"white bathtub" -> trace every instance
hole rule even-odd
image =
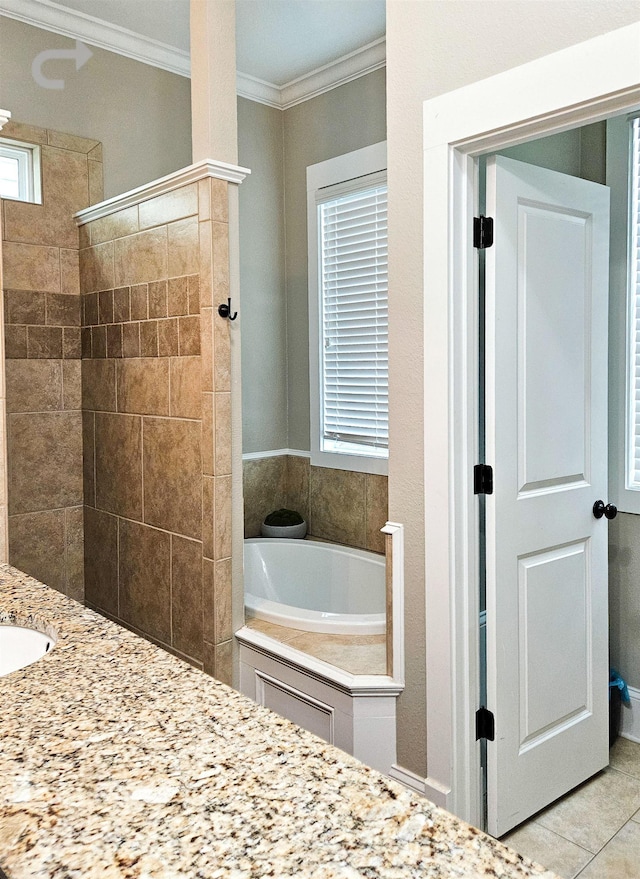
[[[268,538],[251,538],[244,541],[245,605],[247,616],[306,631],[342,634],[383,634],[385,630],[385,557],[370,552],[311,540]]]

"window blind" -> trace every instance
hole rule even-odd
[[[640,117],[631,121],[630,180],[629,219],[630,225],[629,248],[629,300],[631,305],[630,376],[629,461],[628,476],[629,488],[640,489]]]
[[[388,339],[387,270],[387,188],[385,183],[338,194],[321,194],[319,200],[319,280],[321,288],[321,438],[324,450],[367,448],[370,454],[386,455],[388,444]]]

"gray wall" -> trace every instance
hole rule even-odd
[[[32,60],[41,52],[50,49],[71,49],[76,44],[68,38],[0,16],[0,108],[11,111],[14,120],[45,128],[72,133],[103,142],[105,197],[117,195],[191,164],[191,128],[190,83],[188,79],[91,46],[93,56],[77,73],[71,61],[50,61],[44,66],[44,73],[49,77],[65,79],[65,87],[60,90],[43,88],[34,81],[31,71]]]
[[[238,102],[239,163],[253,171],[240,188],[240,273],[242,304],[242,352],[243,452],[288,448],[309,450],[308,298],[307,283],[306,174],[307,166],[386,139],[385,71],[381,69],[282,112],[241,98]]]
[[[385,70],[381,69],[285,111],[284,130],[286,228],[287,324],[288,351],[287,355],[289,448],[307,450],[310,446],[309,407],[307,252],[306,207],[306,166],[382,141],[386,140]]]
[[[283,111],[241,98],[238,102],[239,164],[252,170],[239,189],[240,219],[240,280],[241,298],[243,451],[248,452],[286,448],[288,444],[287,412],[286,333],[286,301],[284,247],[285,214],[284,210]]]

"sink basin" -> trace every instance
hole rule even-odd
[[[29,628],[16,625],[0,625],[0,677],[27,666],[44,656],[55,644],[54,638],[39,631]]]

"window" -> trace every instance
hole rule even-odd
[[[308,168],[310,349],[311,461],[317,465],[386,474],[388,452],[388,402],[387,215],[386,144],[379,144]]]
[[[0,138],[0,197],[29,202],[40,202],[40,151],[38,146],[26,144],[8,139]]]

